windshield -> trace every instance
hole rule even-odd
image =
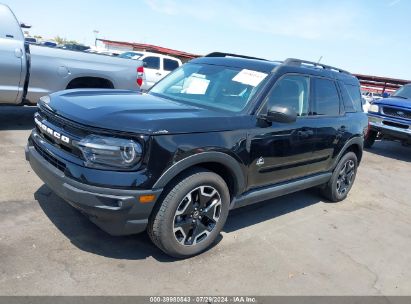
[[[260,72],[244,69],[231,67],[202,64],[189,64],[184,65],[180,68],[158,83],[150,90],[150,94],[157,95],[162,97],[198,105],[208,107],[226,110],[234,112],[239,112],[243,110],[257,90],[262,84],[268,74]]]
[[[121,58],[132,59],[137,59],[137,58],[142,56],[142,54],[141,53],[133,52],[126,52],[121,54],[117,57]]]
[[[395,97],[400,97],[408,99],[411,99],[411,85],[405,85],[396,91],[393,95]]]

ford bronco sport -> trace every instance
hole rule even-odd
[[[367,130],[367,116],[362,112],[359,82],[355,77],[343,70],[320,64],[294,59],[278,62],[231,54],[213,53],[187,63],[156,84],[147,94],[117,90],[70,90],[60,92],[41,98],[34,118],[36,126],[29,139],[25,155],[35,172],[56,194],[84,213],[102,229],[113,235],[139,233],[147,229],[151,240],[166,253],[175,257],[188,257],[207,250],[224,226],[229,210],[304,189],[318,186],[328,200],[335,202],[345,199],[353,184],[362,155],[364,135]]]

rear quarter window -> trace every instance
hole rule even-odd
[[[360,89],[358,86],[343,83],[339,83],[341,84],[341,89],[344,103],[344,107],[346,112],[362,112],[362,99]]]

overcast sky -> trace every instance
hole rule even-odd
[[[33,25],[30,34],[38,34],[47,38],[52,38],[58,35],[87,44],[94,44],[93,30],[99,30],[101,38],[134,42],[143,42],[194,53],[203,54],[217,50],[278,60],[293,57],[316,61],[322,56],[322,62],[357,73],[406,79],[411,79],[411,0],[328,0],[248,0],[227,1],[221,0],[182,1],[172,0],[81,0],[67,0],[63,1],[47,0],[0,0],[11,7],[19,20]]]

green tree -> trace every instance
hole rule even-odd
[[[62,45],[65,44],[81,44],[76,41],[74,40],[69,40],[65,38],[59,37],[61,36],[55,36],[53,40],[57,43]]]
[[[54,37],[54,41],[59,44],[65,44],[65,39],[59,36],[55,36],[57,37]]]

